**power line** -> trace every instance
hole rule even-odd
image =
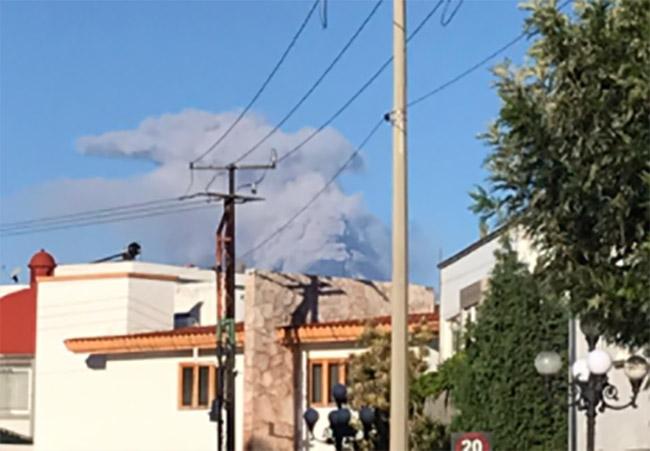
[[[335,120],[362,94],[367,90],[392,63],[393,58],[389,57],[353,95],[337,110],[324,122],[315,130],[301,142],[283,155],[278,160],[279,163],[298,151],[319,134]],[[414,38],[431,18],[443,3],[443,0],[440,0],[420,22],[408,37],[407,42]]]
[[[335,120],[365,91],[369,88],[390,65],[393,59],[392,56],[387,59],[365,83],[332,115],[306,138],[301,142],[278,159],[278,163],[282,161],[299,150],[319,134]],[[407,43],[416,36],[436,12],[444,2],[444,0],[439,0],[408,36]],[[282,124],[281,123],[269,132],[265,137],[246,152],[234,162],[238,162],[245,158],[254,151],[269,137],[276,132]],[[212,185],[218,176],[216,173],[210,180],[206,186],[206,191]],[[371,12],[370,16],[365,19],[369,21],[372,16],[382,1],[380,1]],[[352,43],[349,40],[348,44]],[[361,30],[357,30],[357,33]]]
[[[245,116],[267,87],[278,71],[303,32],[307,24],[312,16],[318,5],[320,0],[315,0],[307,15],[297,31],[294,35],[289,44],[265,80],[243,110],[220,137],[198,157],[191,161],[194,163],[202,159],[219,146]]]
[[[494,58],[513,46],[525,38],[530,37],[535,34],[525,31],[507,43],[478,62],[456,76],[426,93],[409,102],[406,106],[412,107],[418,104],[459,81],[472,73]],[[571,0],[567,0],[558,7],[559,11],[563,9],[573,1]],[[457,8],[451,16],[455,15]]]
[[[445,27],[449,25],[455,16],[458,12],[464,1],[465,0],[459,0],[457,5],[452,12],[448,18],[447,13],[450,3],[451,5],[451,0],[447,0],[445,7],[441,15],[440,20],[441,25]]]
[[[31,234],[82,227],[141,219],[185,212],[209,208],[213,208],[213,205],[206,205],[206,200],[201,201],[197,201],[181,205],[161,208],[145,208],[121,214],[115,214],[105,217],[90,218],[62,223],[39,226],[28,227],[0,232],[0,235],[5,237]]]
[[[381,120],[362,144],[344,164],[339,169],[320,191],[319,191],[299,210],[277,229],[263,240],[248,251],[244,253],[242,257],[248,256],[265,245],[285,230],[294,220],[308,209],[316,200],[335,180],[343,171],[352,160],[360,151],[363,146],[376,131],[381,123]],[[409,103],[408,106],[415,105],[449,87],[469,74],[528,35],[527,33],[523,33],[507,44],[450,80],[444,83],[423,96]],[[386,67],[392,62],[392,58],[387,60],[362,88],[362,89],[355,94],[357,96],[371,84]],[[280,162],[301,147],[317,133],[315,133],[279,159]],[[426,21],[440,5],[442,0],[425,19]],[[561,5],[559,9],[563,8],[572,1],[570,0]],[[416,32],[421,28],[422,23],[409,38],[410,40]],[[454,12],[449,20],[454,16]]]
[[[383,122],[383,118],[374,125],[369,134],[368,134],[357,148],[339,168],[318,192],[315,193],[309,201],[273,232],[260,242],[255,245],[241,256],[242,259],[246,257],[265,245],[282,232],[295,220],[309,208],[331,185],[340,175],[361,151],[368,142],[376,134]]]
[[[268,133],[255,144],[234,161],[236,163],[240,162],[256,150],[282,127],[295,113],[313,93],[326,77],[333,69],[348,50],[375,14],[383,2],[383,0],[379,0],[372,9],[343,47],[319,77],[299,100]]]
[[[112,207],[83,211],[79,212],[53,216],[49,216],[0,224],[0,231],[17,227],[30,226],[36,223],[41,223],[56,222],[67,219],[83,218],[85,216],[93,216],[107,212],[117,212],[123,210],[138,209],[146,207],[174,202],[178,202],[180,199],[176,197],[164,198]]]
[[[278,159],[278,164],[287,158],[297,152],[319,134],[335,120],[364,92],[368,89],[392,62],[393,58],[389,57],[361,87],[336,111],[323,123],[302,141],[287,152]],[[431,9],[409,35],[407,39],[407,43],[416,36],[444,2],[444,0],[439,0],[437,4]],[[208,187],[215,181],[216,176],[209,181]],[[237,160],[238,161],[246,157],[249,151]]]
[[[457,76],[410,102],[409,106],[416,105],[459,81],[499,54],[511,47],[517,42],[527,36],[527,33],[523,33],[508,43]],[[287,222],[261,242],[244,254],[245,257],[263,246],[288,227],[292,221],[309,208],[322,193],[332,184],[354,157],[352,155],[329,181],[324,188],[320,191]],[[179,198],[169,198],[105,209],[94,210],[66,215],[42,218],[3,224],[2,227],[30,223],[43,220],[49,220],[80,215],[85,215],[112,210],[118,210],[154,204],[167,201],[177,201]],[[343,110],[367,88],[392,61],[390,57],[378,70],[340,110]],[[406,41],[411,40],[435,12],[442,2],[441,0],[415,29]],[[316,133],[281,157],[279,162],[298,150],[314,137]],[[326,126],[318,127],[320,131],[330,124],[343,111],[338,112],[329,119]],[[557,8],[562,9],[572,2],[567,0]],[[134,216],[133,218],[125,217],[118,219],[119,222],[139,218]],[[35,233],[49,230],[46,228],[26,233]],[[189,210],[207,208],[207,206],[187,208]],[[181,212],[185,210],[170,210],[169,213]],[[73,223],[64,228],[76,227]],[[114,222],[107,220],[100,223]],[[23,233],[12,233],[8,236]]]
[[[459,81],[472,73],[494,58],[520,41],[528,36],[527,33],[523,33],[486,57],[451,79],[408,103],[407,107],[412,107],[418,104]]]

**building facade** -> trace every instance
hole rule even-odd
[[[489,278],[496,261],[494,252],[501,248],[500,239],[508,232],[512,248],[517,251],[519,258],[533,269],[538,257],[529,239],[521,231],[500,229],[486,236],[443,261],[439,264],[441,285],[440,302],[440,357],[442,362],[458,352],[461,346],[461,335],[468,321],[480,321],[477,310],[489,285]],[[638,398],[638,408],[619,411],[606,411],[597,417],[596,450],[601,451],[650,451],[650,383],[647,381]],[[628,400],[631,394],[630,384],[622,370],[618,369],[629,355],[628,351],[606,344],[601,341],[598,347],[607,351],[613,359],[615,368],[608,375],[612,384],[619,388],[619,396],[622,403]],[[578,451],[586,450],[586,424],[585,415],[581,412],[577,412],[575,430]],[[574,325],[577,332],[575,347],[577,357],[587,356],[588,352],[586,340],[580,331],[578,325]],[[531,355],[531,366],[535,357]]]
[[[50,273],[35,277],[36,305],[34,323],[33,420],[29,437],[33,439],[33,449],[46,451],[103,450],[204,450],[217,448],[216,424],[209,421],[208,413],[218,380],[215,355],[216,287],[214,271],[130,261],[123,262],[56,266]],[[387,328],[390,284],[371,281],[252,270],[237,275],[236,370],[236,449],[267,450],[303,449],[309,446],[301,415],[310,404],[324,411],[316,433],[322,434],[328,410],[332,408],[328,393],[332,383],[345,381],[345,365],[348,354],[361,351],[355,344],[367,320],[373,318]],[[411,310],[437,329],[437,319],[433,291],[427,287],[411,286]]]
[[[18,444],[31,444],[34,431],[34,411],[35,385],[34,362],[36,334],[37,277],[52,275],[57,263],[49,254],[42,250],[33,256],[28,265],[30,270],[30,285],[15,284],[0,287],[0,443],[6,442]]]

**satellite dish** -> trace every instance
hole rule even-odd
[[[20,267],[16,267],[11,271],[10,276],[14,283],[18,283],[19,281],[19,276],[22,270]]]

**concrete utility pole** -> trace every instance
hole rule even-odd
[[[218,376],[217,385],[215,421],[217,422],[217,443],[218,451],[223,451],[223,421],[222,408],[226,409],[226,450],[235,451],[236,420],[235,409],[235,362],[236,342],[235,338],[236,300],[236,250],[235,243],[236,233],[235,208],[236,204],[264,199],[258,197],[250,196],[244,196],[236,194],[236,170],[264,170],[275,169],[275,159],[269,164],[254,164],[246,165],[230,164],[226,166],[216,166],[212,165],[200,166],[190,163],[190,170],[228,171],[228,194],[212,193],[198,193],[205,196],[221,198],[224,202],[224,212],[216,232],[217,307],[216,344],[216,354],[218,366]],[[221,287],[222,257],[225,262],[225,319],[221,315]],[[227,331],[227,346],[223,344],[224,324]],[[224,365],[223,359],[225,355],[226,360]]]
[[[407,322],[408,306],[408,245],[407,222],[408,218],[407,203],[407,113],[406,100],[407,96],[406,81],[406,29],[405,0],[393,0],[394,13],[393,26],[394,107],[390,117],[393,127],[393,202],[392,263],[391,366],[390,440],[390,451],[404,451],[408,449],[408,412],[409,394],[407,372],[408,340]]]

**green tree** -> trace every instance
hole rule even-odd
[[[390,332],[368,327],[358,342],[360,347],[367,348],[366,352],[351,355],[348,364],[349,372],[348,383],[350,404],[355,410],[365,406],[370,406],[376,409],[381,420],[377,423],[378,428],[387,431],[390,406],[390,364],[391,343]],[[434,373],[427,373],[429,349],[428,345],[432,342],[433,334],[429,328],[423,325],[415,327],[409,334],[410,349],[408,360],[409,379],[411,384],[409,425],[410,429],[410,449],[414,451],[429,451],[448,448],[448,432],[445,426],[427,416],[424,411],[424,404],[427,397],[437,394],[431,388],[442,390],[442,384],[433,379]],[[372,443],[365,441],[359,445],[364,449],[372,449]],[[386,442],[387,436],[383,436],[378,442]]]
[[[526,6],[531,12],[526,28],[535,39],[528,51],[529,63],[515,68],[507,62],[495,68],[497,92],[503,102],[498,118],[483,136],[492,149],[485,163],[489,173],[488,184],[474,192],[475,208],[483,220],[496,217],[505,222],[522,226],[540,250],[544,272],[555,293],[562,293],[574,313],[594,316],[608,340],[627,346],[650,345],[650,160],[650,0],[575,0],[573,16],[560,12],[553,1],[536,1]]]
[[[494,268],[484,302],[478,307],[477,321],[469,326],[466,337],[466,345],[460,365],[454,370],[455,380],[452,390],[452,401],[458,412],[452,423],[452,431],[484,431],[493,433],[494,448],[499,450],[554,451],[564,449],[566,444],[566,409],[562,408],[566,401],[566,385],[560,385],[550,393],[543,380],[537,373],[533,363],[536,354],[541,350],[555,350],[566,357],[568,319],[558,303],[545,300],[539,282],[523,263],[518,261],[516,252],[507,247],[497,253],[497,262]]]

